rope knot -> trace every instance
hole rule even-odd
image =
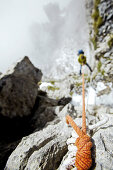
[[[90,137],[80,129],[69,115],[66,116],[66,121],[68,124],[72,124],[71,125],[78,135],[79,136],[76,140],[75,145],[76,145],[78,150],[77,151],[76,156],[76,160],[75,164],[78,170],[87,170],[91,167],[92,163],[91,154],[92,143]]]
[[[76,145],[78,149],[76,155],[76,160],[75,164],[78,169],[81,170],[86,170],[90,168],[92,164],[91,153],[92,142],[90,141],[90,137],[87,135],[83,135],[82,137],[78,137],[76,140],[75,145]]]
[[[87,135],[83,135],[82,137],[78,137],[76,140],[75,146],[76,145],[78,149],[80,149],[90,141],[90,137]]]

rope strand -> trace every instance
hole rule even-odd
[[[82,92],[83,100],[83,104],[82,117],[82,130],[84,133],[85,135],[86,133],[86,118],[85,105],[85,94],[84,83],[85,85],[84,81],[84,77],[83,66],[82,69]]]
[[[82,70],[82,78],[83,82],[82,87],[83,103],[82,118],[82,130],[80,129],[69,115],[66,116],[66,121],[68,125],[70,123],[73,128],[79,136],[76,140],[75,144],[77,147],[76,159],[75,164],[78,170],[87,170],[91,167],[92,163],[91,154],[92,143],[90,138],[86,133],[86,120],[85,103],[85,97],[84,80],[84,73]]]
[[[80,129],[76,124],[71,117],[72,116],[67,115],[66,118],[66,122],[67,124],[71,124],[71,125],[78,135],[79,137],[83,136],[83,133],[81,129],[80,131]]]

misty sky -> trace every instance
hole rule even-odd
[[[13,63],[17,61],[17,59],[21,58],[26,55],[29,56],[33,63],[37,66],[43,67],[50,63],[54,62],[56,56],[55,52],[62,48],[66,41],[75,37],[79,41],[76,43],[81,45],[81,42],[79,38],[78,33],[83,37],[85,25],[86,21],[85,16],[84,5],[83,0],[26,0],[0,0],[0,71],[3,72],[7,70],[11,65]],[[57,56],[60,57],[62,56]]]

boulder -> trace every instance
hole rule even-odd
[[[94,117],[89,114],[88,116],[89,128],[89,133],[92,138],[93,147],[92,148],[92,160],[93,160],[91,169],[99,170],[102,169],[108,170],[112,170],[113,164],[113,125],[113,116],[112,114],[108,114],[109,112],[109,108],[101,106],[102,107],[99,107],[95,108],[96,114]],[[74,146],[77,137],[78,137],[74,130],[72,132],[72,137],[67,140],[68,147],[68,151],[66,155],[64,156],[62,161],[58,169],[59,170],[64,170],[71,169],[73,168],[73,170],[76,169],[74,162],[75,164],[75,161],[76,157],[75,157],[77,149],[75,145]],[[77,118],[73,121],[75,121],[75,123],[81,127],[82,123],[81,118]],[[99,119],[102,118],[95,123],[91,121],[94,119],[94,118],[99,117]],[[91,124],[92,126],[94,128],[91,128]],[[69,167],[69,166],[73,166],[70,168]],[[107,119],[106,120],[106,121],[103,120]],[[92,110],[91,107],[90,109]],[[74,166],[74,168],[73,167]]]
[[[61,118],[63,115],[65,118],[64,113],[65,113],[66,114],[68,109],[67,109],[67,105],[68,106],[71,99],[72,98],[64,98],[66,97],[56,100],[57,99],[48,98],[48,96],[42,91],[38,91],[38,95],[34,106],[33,111],[34,114],[30,122],[31,122],[31,123],[34,128],[34,129],[39,130],[45,126],[46,124],[47,123],[55,119],[57,116]],[[62,108],[66,108],[66,109],[62,109],[66,111],[63,111],[63,113],[59,114],[61,112]]]
[[[12,74],[16,76],[22,76],[22,77],[24,76],[30,79],[35,83],[37,83],[41,80],[42,76],[42,74],[41,70],[40,70],[33,65],[29,59],[28,56],[26,56],[19,61],[13,65],[12,66],[6,73],[8,75],[12,75]]]
[[[48,109],[43,112],[45,112],[45,116],[49,120],[47,116],[47,112],[51,116],[50,109],[53,105],[54,114],[52,115],[56,114],[55,119],[52,121],[47,123],[42,130],[40,130],[28,136],[23,138],[19,145],[17,147],[12,153],[9,158],[6,165],[5,170],[13,170],[13,169],[17,170],[21,169],[21,170],[25,169],[26,170],[31,169],[46,170],[57,169],[60,165],[61,164],[62,165],[61,161],[64,155],[66,155],[67,151],[67,147],[66,142],[68,137],[69,138],[72,131],[72,128],[66,126],[65,119],[66,114],[69,114],[74,118],[77,125],[81,126],[82,124],[82,110],[81,106],[77,107],[77,106],[73,107],[70,103],[65,106],[66,107],[61,106],[57,106],[55,110],[56,102],[55,100],[52,105],[52,99],[47,99],[43,97],[43,103],[46,107],[47,102],[49,104],[49,108]],[[100,106],[93,108],[95,107],[88,107],[87,110],[87,119],[86,121],[90,128],[89,132],[94,142],[94,146],[93,151],[95,152],[96,156],[94,161],[93,164],[97,170],[101,167],[109,169],[113,166],[111,161],[110,163],[110,160],[112,160],[112,155],[113,149],[112,145],[113,131],[112,123],[113,121],[112,108],[106,107]],[[107,124],[106,121],[103,123],[103,118],[107,116],[109,118]],[[93,129],[91,129],[91,126],[93,126]],[[39,117],[35,118],[38,120]],[[36,114],[41,115],[36,112]],[[108,163],[110,167],[108,168]],[[44,118],[44,115],[41,117]],[[101,123],[98,122],[100,121]],[[101,158],[102,155],[102,160]]]
[[[20,143],[14,151],[10,156],[8,160],[6,165],[5,170],[26,170],[30,169],[37,170],[47,170],[54,169],[58,168],[59,165],[61,160],[62,160],[63,155],[65,155],[67,151],[67,147],[66,142],[67,139],[70,135],[71,129],[67,127],[66,123],[63,121],[59,121],[61,120],[57,119],[54,121],[45,128],[42,130],[34,133],[26,137],[24,137]]]
[[[19,143],[23,136],[26,136],[34,132],[35,131],[40,130],[46,126],[47,126],[49,122],[54,121],[57,115],[56,110],[57,107],[59,111],[68,101],[69,100],[65,98],[61,100],[63,102],[60,102],[60,99],[58,100],[53,99],[49,98],[48,97],[46,93],[42,91],[38,91],[38,94],[33,107],[32,112],[33,113],[28,116],[18,117],[11,118],[4,116],[1,113],[0,118],[0,132],[1,136],[0,145],[0,169],[4,169],[6,162],[11,153],[16,147],[18,143]],[[58,106],[59,105],[61,106]]]
[[[0,80],[0,114],[12,118],[17,116],[22,117],[28,115],[30,115],[36,100],[37,94],[38,93],[37,86],[37,82],[41,80],[42,75],[41,71],[33,66],[28,57],[25,56],[24,58],[13,67],[13,69],[9,70],[6,75],[2,76],[2,77]]]
[[[113,115],[107,114],[106,115],[108,116],[109,120],[106,124],[99,128],[93,136],[93,139],[95,143],[96,148],[95,159],[96,157],[95,163],[96,161],[96,170],[101,169],[111,170],[113,167]]]

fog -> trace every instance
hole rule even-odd
[[[0,59],[0,71],[5,72],[12,63],[18,61],[16,60],[26,55],[30,57],[31,61],[37,66],[43,70],[43,71],[51,68],[58,58],[64,60],[61,52],[65,47],[70,50],[74,50],[75,56],[78,49],[84,48],[88,54],[87,43],[88,33],[85,13],[85,9],[84,0],[45,0],[9,0],[11,1],[5,0],[0,0]],[[69,44],[71,43],[73,47]]]

